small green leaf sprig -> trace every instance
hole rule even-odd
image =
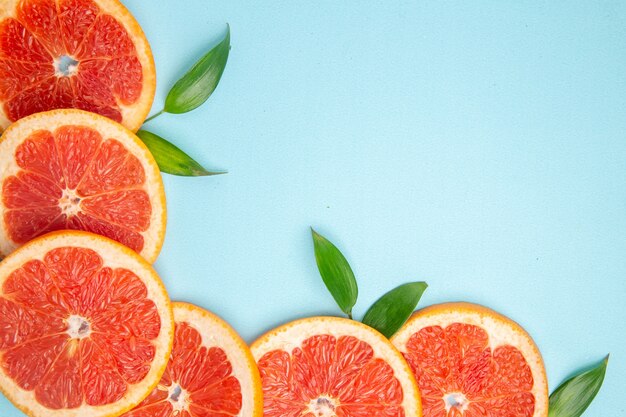
[[[352,309],[356,303],[358,296],[358,288],[354,274],[349,264],[343,255],[336,246],[327,239],[311,228],[314,244],[315,256],[319,272],[326,286],[340,308],[348,317],[352,319]]]
[[[601,388],[606,372],[609,356],[607,355],[601,362],[592,368],[579,373],[562,383],[550,396],[548,417],[577,417],[581,416],[591,403]]]
[[[230,51],[230,27],[227,26],[226,35],[220,42],[202,57],[176,82],[167,95],[163,109],[148,118],[144,123],[147,123],[164,113],[177,114],[187,113],[197,108],[207,101],[217,87],[224,71]],[[169,174],[183,176],[205,176],[223,174],[223,171],[210,171],[206,169],[191,157],[173,144],[160,136],[149,131],[142,129],[137,132],[137,136],[144,142],[153,155],[161,171]]]
[[[353,272],[347,260],[338,248],[331,242],[311,228],[313,238],[316,261],[321,276],[327,288],[343,312],[352,320],[352,309],[357,302],[358,294],[358,286]],[[400,286],[388,292],[375,302],[368,310],[363,318],[363,322],[388,337],[392,336],[408,319],[415,309],[421,297],[428,285],[424,282],[412,282]]]
[[[341,309],[352,320],[352,309],[356,304],[358,296],[358,288],[354,273],[345,257],[335,245],[311,228],[313,239],[316,262],[321,276],[326,286]],[[386,293],[371,306],[363,317],[362,322],[377,330],[384,335],[389,338],[401,328],[413,312],[427,287],[426,282],[411,282],[399,286]],[[580,372],[564,382],[550,395],[548,417],[580,417],[589,406],[601,388],[606,372],[609,357],[607,356],[602,362],[590,369]]]

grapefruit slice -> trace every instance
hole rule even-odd
[[[392,338],[393,344],[403,353],[415,375],[421,392],[424,417],[484,417],[491,416],[546,417],[548,412],[548,389],[544,366],[540,353],[530,336],[515,322],[485,307],[467,303],[449,303],[429,307],[416,312],[412,317]]]
[[[260,379],[256,365],[248,347],[232,328],[221,319],[205,310],[190,304],[177,302],[173,304],[175,324],[175,338],[170,360],[158,386],[148,397],[133,410],[122,417],[261,417],[263,410],[263,402]]]
[[[126,245],[139,253],[151,263],[157,258],[164,238],[166,219],[165,196],[159,169],[148,149],[134,134],[115,122],[96,114],[70,109],[39,113],[20,120],[7,129],[0,139],[0,180],[2,196],[0,203],[0,254],[6,255],[33,238],[51,231],[63,229],[83,230],[104,235]]]
[[[335,317],[313,317],[292,322],[267,333],[251,345],[251,349],[260,370],[264,396],[264,417],[412,417],[421,416],[420,395],[410,368],[400,354],[385,337],[370,327],[354,321]]]
[[[85,232],[65,231],[52,233],[28,243],[0,263],[0,391],[21,410],[33,417],[103,417],[116,416],[141,402],[157,384],[166,366],[172,344],[174,328],[171,306],[165,289],[153,268],[133,251],[107,238]]]
[[[77,108],[101,114],[121,123],[134,132],[141,126],[150,110],[154,96],[156,80],[154,63],[149,44],[139,25],[125,7],[118,0],[0,0],[0,130],[7,128],[12,122],[34,113],[61,108]]]

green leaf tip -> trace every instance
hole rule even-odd
[[[609,355],[607,355],[599,364],[592,368],[581,372],[570,378],[564,382],[550,395],[548,417],[580,417],[593,401],[602,386],[608,365]]]
[[[355,276],[348,262],[343,255],[335,245],[323,236],[318,233],[311,227],[311,231],[314,244],[315,257],[319,272],[327,288],[335,300],[342,311],[350,318],[352,317],[352,309],[356,303],[358,296],[358,288]]]
[[[170,174],[180,176],[208,176],[225,174],[225,171],[209,171],[180,149],[170,142],[163,138],[151,132],[145,130],[141,130],[136,133],[150,151],[155,159],[161,171]]]
[[[362,322],[367,325],[377,330],[388,338],[391,338],[405,323],[414,311],[421,297],[428,286],[426,282],[411,282],[399,286],[386,293],[373,304],[368,310],[363,318]]]
[[[169,113],[178,114],[185,113],[195,109],[201,105],[210,97],[217,87],[224,71],[228,58],[230,50],[230,25],[227,24],[227,29],[225,37],[214,47],[197,61],[187,72],[184,76],[177,81],[169,92],[165,102],[164,111]]]

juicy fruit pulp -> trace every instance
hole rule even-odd
[[[495,415],[502,416],[533,417],[535,400],[531,391],[534,383],[531,369],[519,350],[509,345],[501,345],[492,350],[489,345],[489,335],[479,326],[459,323],[454,323],[443,328],[439,326],[425,327],[410,337],[406,345],[405,356],[417,379],[422,395],[424,417],[467,416],[477,417]]]
[[[35,259],[28,261],[10,273],[2,285],[0,296],[0,362],[2,369],[21,389],[34,392],[36,401],[48,409],[73,409],[83,405],[100,406],[114,403],[124,397],[130,386],[143,380],[150,370],[155,356],[154,340],[158,337],[161,327],[161,317],[155,303],[149,299],[146,284],[133,272],[124,268],[112,268],[105,265],[101,256],[92,249],[68,246],[49,250],[41,260]]]
[[[242,396],[240,383],[232,374],[232,366],[224,350],[218,347],[208,347],[204,345],[200,334],[191,324],[184,322],[176,322],[174,343],[170,360],[158,386],[149,396],[132,411],[122,417],[226,417],[239,415],[242,405]]]
[[[258,364],[263,385],[265,406],[264,417],[368,417],[372,416],[389,417],[401,417],[406,415],[403,406],[403,390],[390,365],[382,359],[375,356],[371,345],[353,336],[336,336],[321,334],[307,338],[297,347],[290,351],[277,349],[266,353],[258,360]]]
[[[14,16],[0,21],[0,98],[5,116],[11,122],[37,112],[63,108],[76,108],[100,114],[119,122],[123,122],[122,106],[132,105],[140,99],[143,86],[143,69],[133,41],[125,28],[115,17],[103,12],[93,0],[21,0],[17,4]]]
[[[14,157],[19,170],[5,179],[2,185],[2,199],[6,209],[3,217],[8,237],[16,243],[21,244],[50,231],[65,229],[85,230],[112,238],[138,252],[144,248],[143,232],[149,228],[152,208],[148,194],[144,189],[146,177],[142,163],[116,139],[103,137],[98,131],[84,126],[66,125],[53,131],[37,130],[16,147]]]

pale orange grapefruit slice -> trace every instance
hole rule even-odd
[[[113,417],[135,406],[153,390],[165,369],[172,345],[174,329],[173,315],[167,294],[157,274],[145,260],[123,245],[104,237],[86,232],[66,231],[52,233],[32,241],[10,255],[0,265],[0,389],[20,410],[33,417]]]
[[[112,238],[138,252],[151,263],[157,258],[164,239],[166,220],[165,194],[158,166],[147,148],[133,133],[117,123],[96,114],[70,109],[35,114],[20,120],[7,129],[0,140],[0,178],[2,197],[0,203],[0,254],[6,255],[21,245],[38,236],[54,230],[67,229],[85,230]]]
[[[7,128],[11,123],[33,113],[62,108],[77,108],[101,114],[121,123],[134,132],[141,126],[150,110],[154,96],[156,79],[155,68],[150,47],[138,23],[118,0],[0,0],[0,130]]]
[[[420,395],[411,371],[402,356],[385,337],[373,329],[355,321],[332,317],[313,317],[292,322],[269,332],[252,344],[251,349],[259,367],[264,393],[264,417],[421,417]]]
[[[263,402],[260,379],[256,365],[248,347],[232,328],[220,318],[209,312],[190,304],[177,302],[173,304],[175,324],[175,338],[170,360],[158,386],[148,397],[133,410],[122,417],[261,417],[263,412]]]
[[[429,307],[418,311],[409,320],[392,338],[394,345],[403,353],[415,375],[421,392],[424,417],[489,417],[493,416],[546,417],[548,412],[548,388],[544,366],[539,350],[529,335],[517,323],[485,307],[467,303],[449,303]]]

